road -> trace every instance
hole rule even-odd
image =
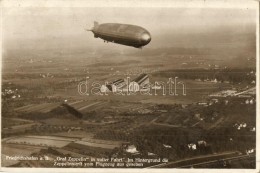
[[[234,96],[236,96],[246,93],[254,91],[256,91],[256,87],[252,87],[254,88],[251,88],[247,90],[234,94]]]
[[[176,125],[170,124],[160,123],[156,122],[159,117],[164,116],[164,114],[163,114],[159,116],[153,119],[153,120],[146,124],[147,125],[155,125],[167,127],[179,128],[180,127],[186,127],[181,125]]]
[[[188,167],[192,167],[192,165],[200,164],[204,163],[209,163],[213,161],[215,162],[220,160],[227,159],[235,158],[239,158],[242,156],[247,156],[248,158],[248,155],[241,155],[241,153],[237,151],[233,151],[231,152],[227,152],[223,153],[215,154],[208,155],[195,157],[184,159],[177,161],[170,162],[168,163],[164,163],[152,166],[146,168],[175,168]]]
[[[7,134],[10,133],[19,132],[23,130],[30,129],[31,129],[31,127],[35,125],[39,125],[42,123],[27,123],[29,124],[24,124],[12,126],[3,128],[3,132]]]
[[[78,111],[83,110],[90,107],[98,104],[102,102],[95,102],[93,103],[92,103],[88,105],[82,107],[77,110],[80,110]]]
[[[218,160],[220,159],[206,162],[204,162],[196,164],[192,164],[180,167],[178,168],[194,168],[198,166],[203,166],[204,164],[204,167],[209,167],[205,165],[216,164],[220,163],[223,164],[223,168],[226,164],[226,161],[232,161],[246,159],[253,157],[256,157],[252,155],[240,155],[242,156],[238,156],[224,159],[220,160]]]

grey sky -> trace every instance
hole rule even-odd
[[[86,43],[93,44],[100,44],[101,40],[94,39],[92,33],[87,33],[84,29],[93,27],[93,20],[102,23],[112,22],[133,24],[142,26],[151,32],[154,41],[162,35],[174,35],[182,34],[212,32],[237,28],[238,30],[247,31],[249,27],[254,26],[256,21],[256,15],[255,10],[245,8],[233,9],[226,9],[177,8],[114,8],[110,7],[102,8],[93,8],[89,7],[83,8],[78,7],[74,8],[63,7],[41,8],[31,7],[15,8],[5,8],[3,12],[3,31],[4,39],[7,43],[16,41],[36,39],[48,40],[56,38],[68,38],[75,39],[79,38]]]

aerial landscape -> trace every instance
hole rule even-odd
[[[4,9],[3,32],[2,79],[2,119],[1,161],[2,167],[82,168],[226,168],[255,169],[256,165],[256,24],[256,12],[251,9],[221,9],[179,8],[174,10],[157,8],[138,9],[102,8],[93,9],[79,8],[61,8],[53,9],[28,7],[28,9]],[[92,27],[95,20],[101,23],[125,23],[141,26],[149,31],[149,40],[141,46],[132,46],[123,45],[93,37],[92,33],[84,30]]]

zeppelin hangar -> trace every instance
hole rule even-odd
[[[100,90],[102,91],[100,92],[116,92],[120,90],[121,91],[130,91],[134,92],[139,91],[145,89],[145,87],[148,83],[149,85],[149,78],[147,74],[141,74],[133,80],[129,82],[126,80],[122,79],[118,79],[106,85],[102,85]]]

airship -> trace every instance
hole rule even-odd
[[[99,24],[99,23],[95,21],[94,23],[94,27],[87,31],[92,31],[94,35],[95,38],[100,38],[104,40],[104,42],[110,42],[128,46],[131,46],[137,48],[141,48],[146,45],[151,41],[151,34],[145,29],[139,26],[135,25],[126,24],[114,23],[107,23]]]

